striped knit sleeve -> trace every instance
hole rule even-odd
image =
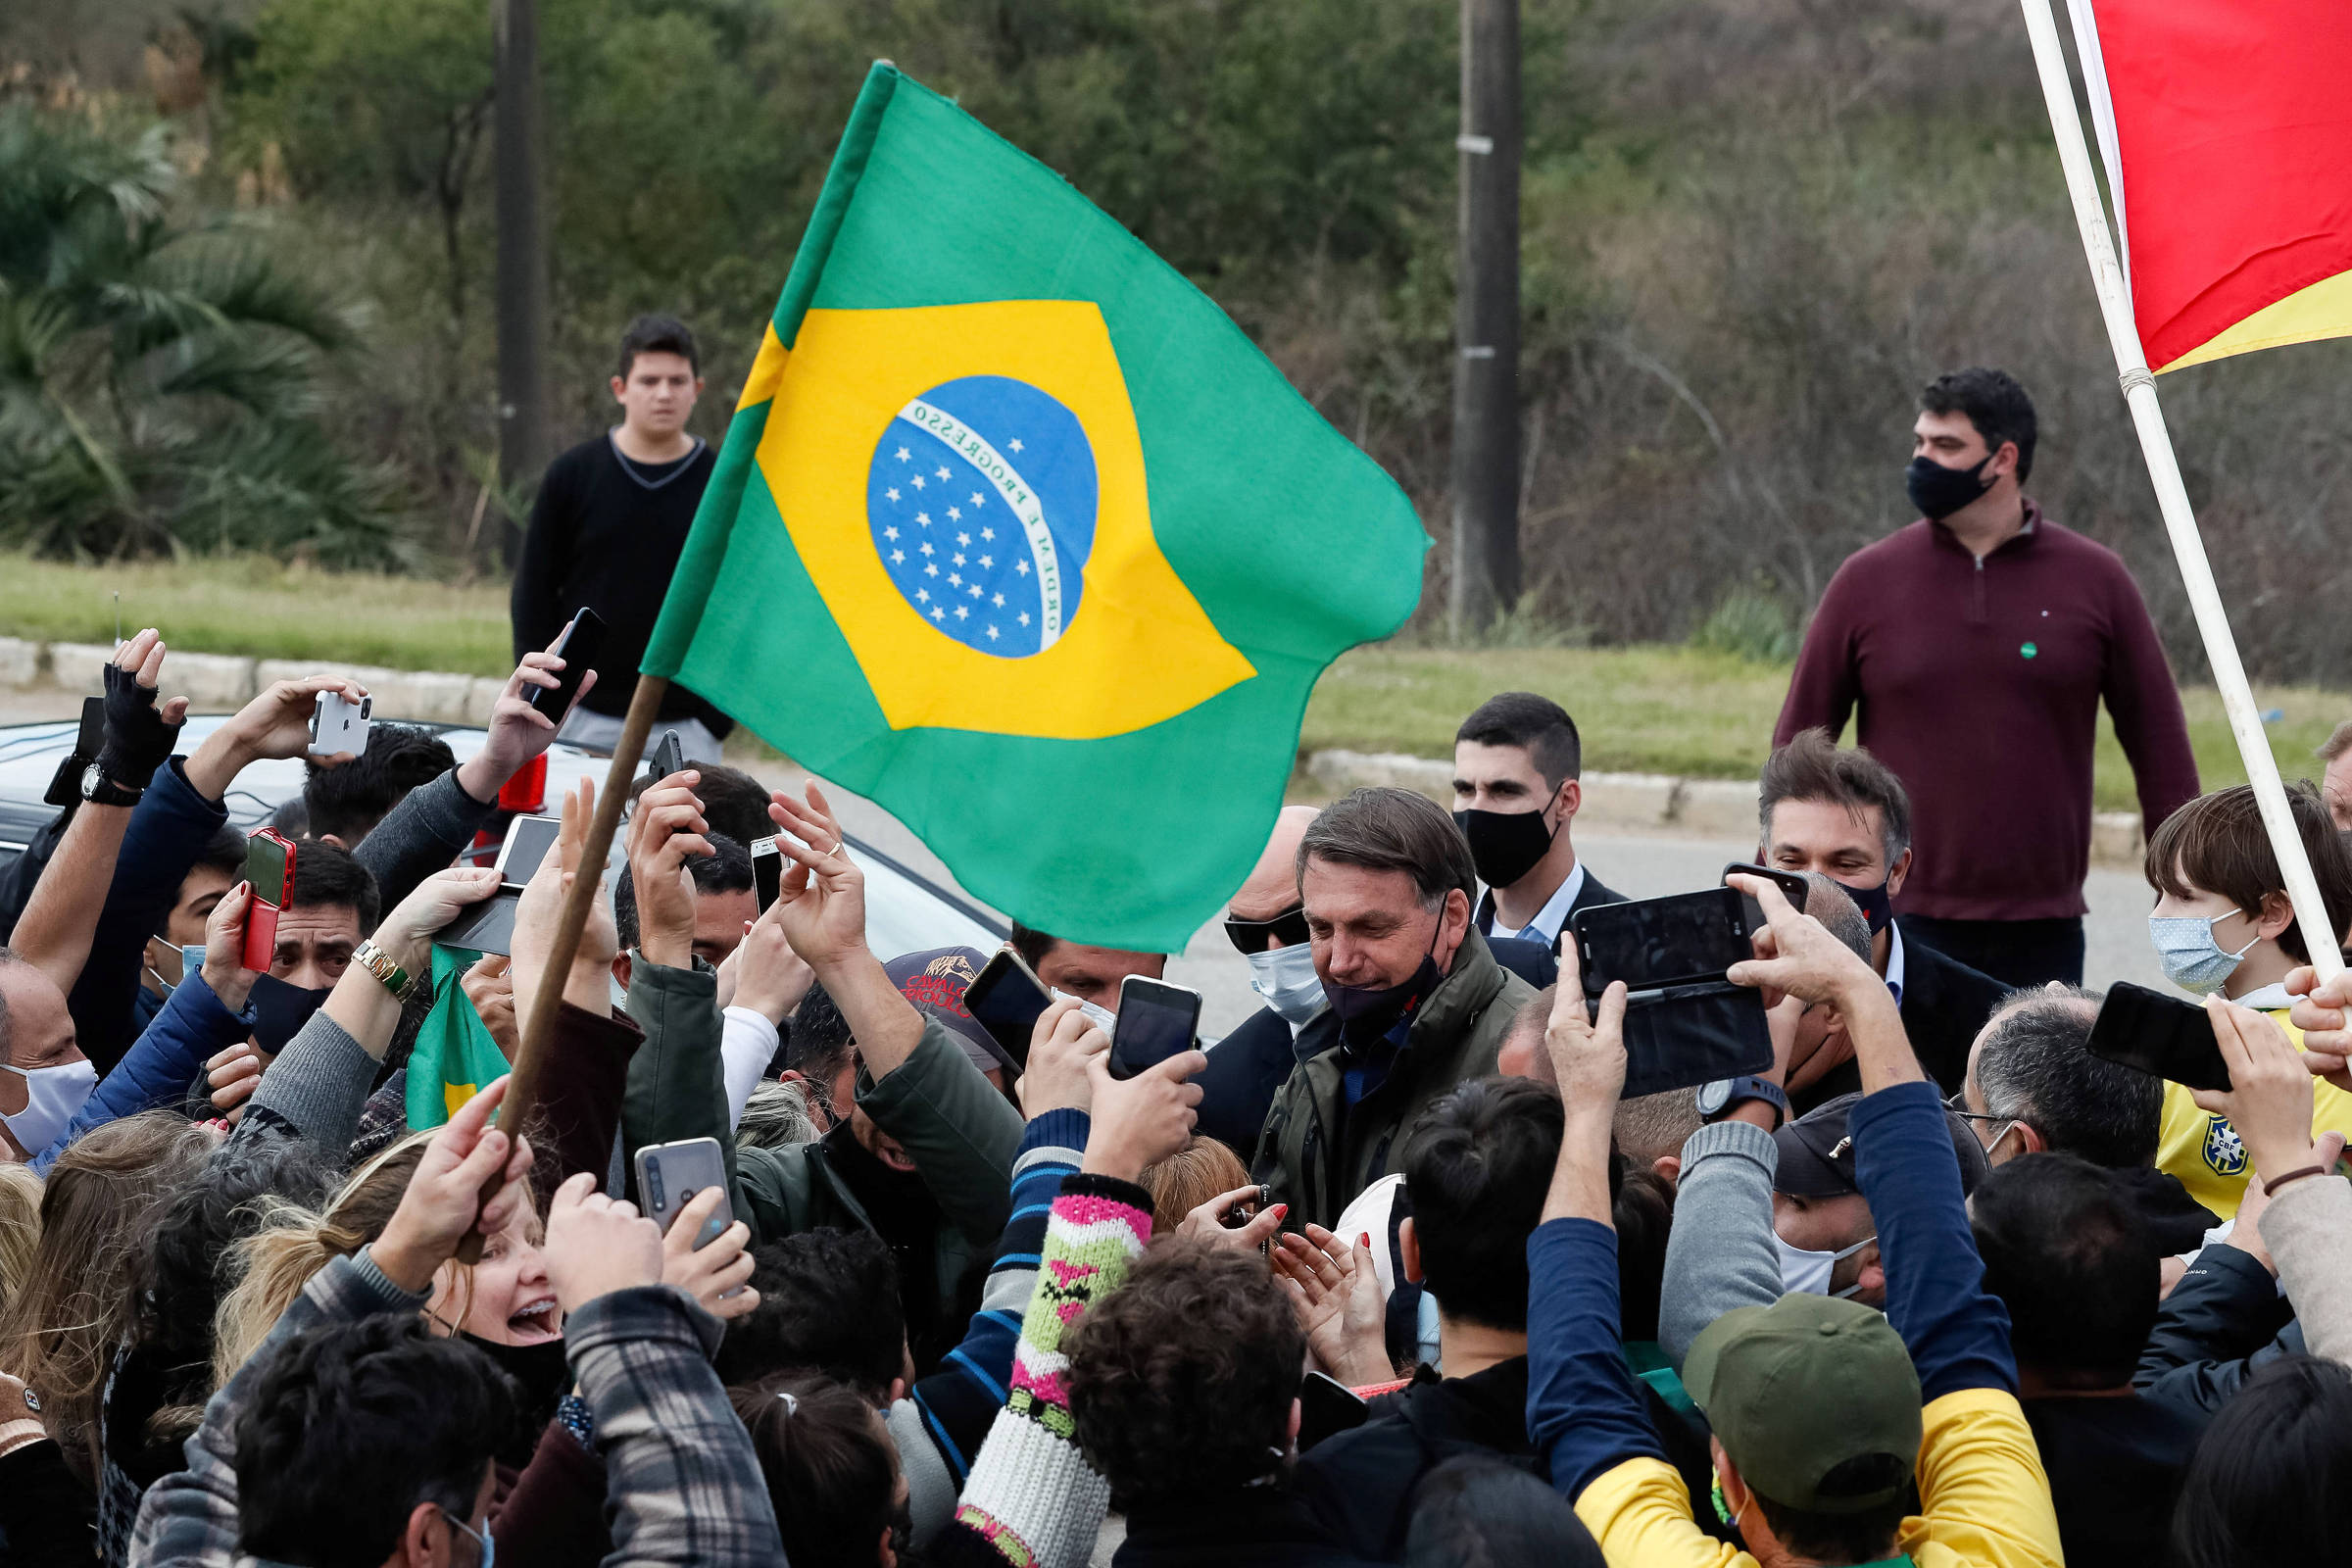
[[[1066,1178],[1053,1205],[1038,1275],[1013,1358],[1010,1392],[971,1471],[956,1517],[957,1525],[984,1540],[1011,1568],[1078,1568],[1087,1562],[1108,1503],[1108,1486],[1087,1466],[1078,1448],[1066,1390],[1065,1337],[1092,1303],[1116,1288],[1151,1238],[1150,1195],[1131,1183],[1080,1173]]]

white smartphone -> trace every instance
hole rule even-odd
[[[560,838],[562,823],[559,817],[539,815],[518,815],[511,820],[495,864],[501,875],[501,889],[519,893],[528,884]]]
[[[366,752],[373,699],[365,695],[355,704],[332,690],[318,693],[309,726],[310,753],[329,757],[344,753],[357,757]]]

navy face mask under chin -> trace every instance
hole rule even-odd
[[[265,974],[257,976],[249,998],[255,1018],[253,1038],[265,1052],[278,1053],[325,1002],[332,988],[306,989]]]

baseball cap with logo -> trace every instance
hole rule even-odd
[[[964,1003],[964,993],[988,958],[969,947],[950,947],[909,953],[886,961],[884,968],[892,983],[919,1011],[939,1020],[974,1065],[984,1071],[1003,1071],[1007,1089],[1020,1069],[970,1013]]]
[[[1725,1313],[1698,1335],[1687,1354],[1682,1380],[1741,1477],[1762,1496],[1781,1506],[1827,1514],[1852,1514],[1886,1505],[1902,1496],[1912,1478],[1922,1441],[1922,1396],[1918,1376],[1900,1337],[1881,1312],[1848,1299],[1791,1293],[1770,1306],[1748,1306]]]
[[[1779,1155],[1774,1190],[1789,1197],[1811,1199],[1837,1198],[1860,1192],[1853,1140],[1849,1130],[1849,1116],[1863,1097],[1857,1092],[1830,1099],[1804,1115],[1781,1127],[1773,1134]],[[1946,1107],[1945,1116],[1959,1169],[1963,1196],[1971,1193],[1989,1168],[1985,1153],[1967,1121]]]

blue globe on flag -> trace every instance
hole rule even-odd
[[[1065,633],[1080,608],[1084,573],[1096,532],[1099,487],[1094,453],[1078,418],[1058,401],[1026,382],[1003,376],[969,376],[946,382],[909,401],[882,432],[869,465],[866,510],[875,549],[893,583],[916,612],[941,632],[975,650],[1006,659],[1026,658],[1051,647]]]

